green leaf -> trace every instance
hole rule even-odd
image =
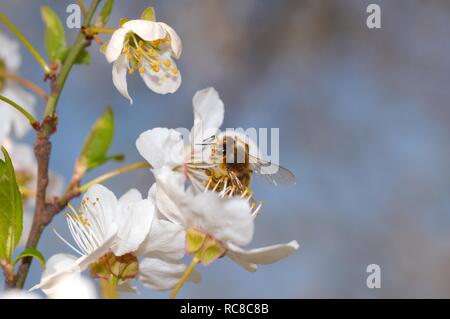
[[[107,156],[97,162],[94,162],[90,165],[93,167],[97,167],[102,165],[108,162],[112,161],[123,162],[125,159],[125,155],[121,154],[119,154],[115,155]]]
[[[90,56],[89,52],[85,49],[83,49],[78,55],[74,62],[76,64],[90,64],[91,59]]]
[[[96,20],[95,24],[97,27],[101,27],[105,25],[106,25],[109,20],[114,4],[114,0],[107,0],[104,5],[99,15]]]
[[[22,199],[16,180],[13,166],[10,158],[5,148],[2,147],[2,151],[4,156],[4,161],[0,160],[0,258],[6,259],[7,262],[11,261],[12,255],[14,250],[18,244],[22,233],[22,220],[23,216]]]
[[[143,12],[141,16],[141,19],[151,21],[156,21],[156,16],[155,11],[153,7],[147,7]]]
[[[41,9],[41,15],[46,28],[44,36],[45,41],[45,45],[49,59],[53,61],[59,60],[62,61],[67,53],[67,47],[64,29],[63,25],[57,14],[51,8],[47,6],[43,6]]]
[[[45,269],[46,265],[46,262],[44,257],[40,251],[35,248],[27,248],[19,254],[15,259],[13,265],[14,267],[18,262],[19,260],[28,257],[33,257],[37,259],[41,264],[43,269]]]
[[[108,158],[107,153],[111,144],[114,132],[114,115],[111,107],[108,107],[104,113],[97,119],[85,141],[79,160],[82,165],[88,170],[95,168],[105,162]]]

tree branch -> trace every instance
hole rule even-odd
[[[51,80],[51,93],[45,110],[45,114],[39,131],[37,135],[34,149],[38,167],[37,182],[36,207],[31,230],[27,242],[26,248],[34,248],[37,246],[43,231],[53,218],[62,208],[57,210],[61,206],[48,204],[46,198],[46,192],[48,184],[48,175],[51,147],[50,136],[57,130],[57,121],[56,108],[65,83],[68,76],[77,57],[84,48],[89,45],[92,39],[85,36],[84,29],[88,27],[101,0],[93,0],[89,10],[84,21],[83,27],[73,45],[69,51],[68,55],[63,64],[60,72],[56,77]],[[28,257],[21,260],[20,266],[15,277],[14,287],[18,288],[23,288],[32,262],[32,258]]]

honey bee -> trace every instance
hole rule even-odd
[[[205,189],[226,193],[230,195],[246,195],[249,191],[251,181],[254,173],[264,178],[264,180],[275,186],[284,185],[290,185],[295,183],[295,176],[287,169],[260,158],[251,152],[250,142],[234,135],[224,135],[219,137],[214,136],[204,141],[203,145],[210,148],[210,164],[203,167],[208,179],[205,185]]]

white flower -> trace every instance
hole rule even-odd
[[[224,158],[216,154],[215,149],[224,147],[218,142],[223,138],[238,139],[248,144],[248,153],[255,158],[260,158],[257,145],[247,136],[237,131],[231,131],[219,132],[224,118],[224,105],[217,91],[212,87],[197,91],[193,98],[194,124],[188,134],[183,135],[177,130],[165,128],[156,128],[143,132],[136,141],[136,147],[143,158],[155,169],[167,166],[176,171],[183,173],[189,180],[198,192],[207,189],[226,193],[230,195],[244,195],[249,200],[252,195],[249,189],[250,178],[244,181],[237,178],[231,178],[231,174],[219,167],[223,162]],[[256,206],[261,207],[261,202]]]
[[[13,72],[17,72],[20,66],[21,62],[21,56],[19,50],[20,46],[17,41],[12,40],[2,33],[0,33],[0,59],[5,66],[7,70]]]
[[[71,261],[64,264],[55,271],[43,277],[39,285],[33,287],[52,290],[53,286],[68,275],[81,272],[89,267],[92,274],[100,278],[107,276],[113,276],[119,279],[119,289],[127,291],[135,291],[134,287],[129,284],[128,280],[139,276],[148,287],[161,290],[170,289],[183,273],[185,267],[180,260],[183,256],[183,243],[184,233],[182,228],[165,221],[160,221],[155,218],[155,208],[152,198],[144,199],[138,191],[133,189],[117,200],[114,194],[105,187],[100,185],[93,185],[83,198],[80,211],[73,210],[67,214],[68,226],[78,247],[78,249],[56,234],[82,257],[78,258],[72,257]],[[116,263],[123,266],[121,269],[127,269],[127,273],[112,273],[104,273],[106,264]],[[162,273],[168,280],[159,283],[155,277]],[[142,263],[137,260],[139,256],[143,257]],[[68,260],[67,254],[64,260]]]
[[[258,265],[271,264],[287,257],[299,248],[298,243],[294,241],[284,244],[255,249],[246,250],[240,247],[250,243],[253,237],[254,227],[254,218],[251,213],[251,208],[247,200],[237,197],[221,197],[219,193],[209,192],[197,194],[184,190],[183,178],[178,173],[174,172],[166,166],[154,172],[157,180],[155,193],[156,203],[159,210],[168,220],[185,228],[187,235],[186,248],[188,253],[192,253],[201,258],[201,262],[206,265],[220,257],[226,255],[249,271],[256,271]],[[214,248],[215,253],[208,252],[208,248]],[[197,245],[191,246],[194,242],[201,243]],[[210,256],[205,257],[205,253]]]
[[[60,238],[81,256],[50,275],[43,277],[40,284],[33,289],[47,287],[52,282],[71,273],[83,271],[91,264],[97,261],[108,253],[112,253],[116,256],[122,256],[137,250],[148,234],[154,214],[154,205],[148,200],[142,200],[138,190],[131,190],[118,200],[113,193],[103,186],[99,185],[93,185],[83,198],[80,211],[73,210],[66,214],[69,228],[78,248],[74,247],[61,237]]]
[[[69,267],[76,261],[76,257],[65,254],[58,254],[51,257],[46,264],[46,268],[41,277],[43,282],[47,283],[41,287],[42,291],[51,299],[94,299],[98,298],[95,286],[90,280],[83,276],[82,276],[80,272],[71,272],[59,277],[54,277],[53,280],[48,281],[45,279],[51,277],[55,274],[69,266]]]
[[[4,35],[0,33],[0,94],[12,100],[22,106],[33,115],[36,101],[35,97],[21,88],[20,86],[15,83],[8,80],[3,73],[17,73],[19,67],[21,62],[18,43],[8,38]],[[0,142],[9,136],[10,136],[13,130],[17,137],[23,137],[30,128],[29,122],[27,120],[22,114],[5,102],[0,101]]]
[[[181,83],[181,76],[179,71],[173,58],[179,59],[182,51],[181,40],[177,34],[171,27],[164,23],[145,20],[129,20],[113,33],[105,52],[106,58],[110,63],[114,62],[112,73],[114,85],[121,94],[132,102],[128,92],[126,79],[127,73],[132,74],[137,69],[147,87],[157,93],[163,94],[174,93],[179,87]]]
[[[194,123],[186,145],[180,132],[174,129],[162,128],[156,128],[143,132],[136,141],[136,147],[143,158],[155,169],[168,166],[174,169],[179,168],[183,170],[189,170],[186,164],[194,158],[201,157],[203,154],[196,154],[203,149],[196,145],[201,143],[206,139],[216,134],[222,124],[224,116],[224,105],[216,90],[212,87],[196,92],[193,98],[194,119]]]

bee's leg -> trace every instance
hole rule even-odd
[[[221,193],[222,196],[226,196],[226,194],[228,191],[228,177],[225,177],[223,180],[223,187]]]
[[[205,187],[204,192],[207,192],[210,188],[213,178],[212,176],[209,176],[208,181]]]
[[[233,186],[231,186],[229,194],[229,197],[232,197],[234,193],[235,189],[235,187]]]
[[[217,190],[218,186],[222,183],[223,177],[219,178],[219,179],[212,190],[214,192]]]

